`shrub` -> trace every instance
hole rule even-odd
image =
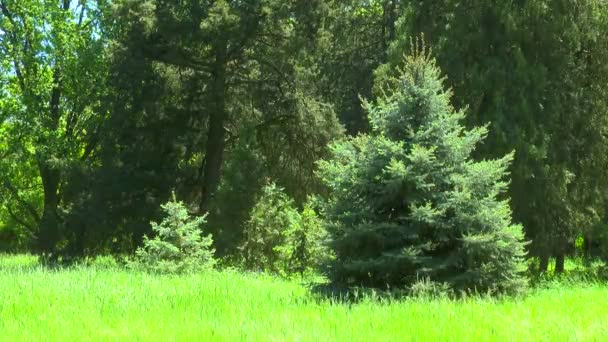
[[[323,246],[326,238],[326,234],[320,221],[311,204],[307,204],[301,213],[296,209],[293,200],[286,195],[282,189],[271,183],[263,188],[262,194],[253,209],[244,230],[245,240],[242,248],[245,266],[250,269],[266,271],[283,275],[289,275],[295,273],[303,274],[317,266],[327,254],[326,250]]]
[[[114,256],[110,255],[99,255],[94,257],[85,259],[85,265],[91,267],[98,269],[113,269],[120,268],[121,265],[118,260]]]
[[[246,267],[253,270],[269,271],[275,273],[286,273],[286,264],[285,253],[280,251],[280,246],[284,245],[286,238],[286,232],[296,230],[300,220],[300,216],[294,205],[293,200],[288,197],[282,189],[272,183],[262,188],[262,193],[252,210],[249,219],[244,226],[244,243],[241,248],[243,252],[244,262]]]
[[[431,299],[448,298],[453,296],[453,293],[448,283],[439,283],[432,281],[428,278],[424,278],[415,282],[410,288],[410,295],[417,298],[426,299]]]
[[[205,222],[205,217],[191,217],[183,203],[177,201],[174,194],[173,199],[167,203],[161,206],[166,216],[160,224],[152,222],[152,229],[157,234],[153,240],[144,235],[144,246],[137,250],[134,266],[155,273],[183,273],[199,271],[210,268],[214,265],[215,261],[213,257],[214,251],[211,246],[213,242],[211,235],[203,236],[201,230]]]
[[[298,273],[302,276],[318,267],[329,258],[329,253],[326,242],[327,238],[327,233],[320,219],[309,201],[304,207],[298,223],[292,226],[289,230],[285,231],[285,239],[284,243],[276,248],[285,267],[286,274]]]
[[[505,193],[508,187],[507,170],[513,158],[512,153],[498,160],[475,161],[470,157],[476,146],[486,137],[486,127],[478,127],[468,130],[460,123],[465,117],[464,111],[456,111],[450,104],[451,93],[443,88],[443,79],[434,61],[423,48],[405,59],[403,68],[384,84],[384,91],[374,104],[365,102],[372,128],[371,134],[346,139],[331,145],[331,159],[320,162],[320,175],[332,194],[327,200],[324,211],[336,259],[331,265],[329,276],[336,283],[377,287],[409,288],[420,279],[428,279],[429,284],[448,284],[454,291],[497,292],[518,292],[526,287],[523,232],[521,226],[512,223],[511,212]]]

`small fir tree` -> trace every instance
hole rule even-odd
[[[144,235],[144,246],[139,248],[136,252],[136,266],[155,273],[179,273],[194,272],[212,268],[215,262],[213,257],[214,253],[212,246],[213,241],[211,235],[203,236],[201,230],[205,223],[205,217],[191,217],[187,209],[182,202],[178,202],[173,193],[173,199],[167,203],[161,206],[166,216],[160,224],[152,222],[152,229],[157,234],[153,240]]]
[[[302,276],[316,268],[329,259],[329,254],[326,241],[328,237],[321,220],[309,200],[305,205],[300,216],[300,220],[297,225],[292,225],[291,229],[285,232],[285,241],[283,245],[277,247],[278,252],[280,253],[281,259],[285,261],[287,274],[299,273]]]
[[[300,222],[300,216],[294,205],[293,200],[286,195],[282,188],[278,187],[273,182],[263,188],[261,196],[253,208],[249,219],[244,228],[244,243],[241,247],[245,265],[248,269],[267,271],[282,274],[286,273],[286,260],[279,247],[285,244],[287,231],[296,230]]]
[[[310,201],[305,206],[301,213],[295,208],[293,200],[286,195],[283,189],[272,183],[263,188],[262,194],[253,209],[244,230],[245,240],[241,248],[243,252],[244,262],[246,267],[253,270],[262,270],[286,276],[298,273],[302,275],[320,264],[328,255],[326,244],[327,234]]]
[[[486,126],[467,130],[461,124],[466,112],[456,110],[450,105],[451,91],[445,91],[440,71],[426,49],[415,44],[412,55],[405,57],[404,64],[383,86],[382,94],[375,103],[365,102],[373,132],[333,143],[331,159],[320,162],[320,174],[331,193],[324,211],[336,258],[330,268],[330,277],[338,283],[379,287],[410,287],[420,279],[449,284],[454,290],[479,291],[518,292],[526,287],[522,226],[512,223],[510,206],[504,194],[508,186],[508,169],[514,154],[495,160],[472,161],[471,153],[487,134]]]

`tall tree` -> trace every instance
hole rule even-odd
[[[601,90],[606,86],[606,5],[601,1],[540,0],[521,2],[488,1],[466,2],[446,0],[429,2],[412,2],[400,22],[398,38],[423,32],[434,47],[439,63],[453,82],[456,104],[461,105],[467,100],[470,105],[469,124],[492,123],[492,130],[487,142],[477,153],[482,156],[497,156],[513,149],[517,151],[513,169],[513,184],[510,190],[516,220],[523,223],[529,237],[533,239],[532,252],[541,257],[541,270],[546,270],[549,256],[556,256],[558,272],[562,270],[564,257],[584,227],[589,227],[601,216],[603,196],[600,189],[605,188],[606,152],[607,103]],[[408,41],[399,38],[392,47],[392,65],[396,64]]]
[[[1,151],[0,168],[4,175],[0,190],[0,198],[4,208],[13,221],[23,226],[35,236],[37,251],[44,253],[53,252],[62,235],[62,214],[66,208],[64,201],[65,190],[69,181],[67,175],[70,170],[90,161],[95,151],[99,124],[103,117],[100,100],[104,92],[103,36],[99,32],[99,3],[91,1],[71,1],[1,0],[0,5],[0,38],[1,74],[0,91],[4,99],[0,101]]]
[[[391,41],[395,39],[395,24],[407,1],[399,0],[333,0],[327,2],[326,9],[322,18],[326,29],[323,35],[322,45],[316,53],[322,73],[318,81],[319,85],[323,88],[326,100],[334,105],[337,114],[349,134],[355,134],[369,130],[365,111],[360,101],[360,95],[368,98],[372,96],[373,75],[374,71],[378,66],[387,61],[387,50]]]
[[[324,4],[320,1],[190,1],[180,2],[123,0],[116,2],[113,10],[111,83],[115,94],[103,141],[102,166],[97,171],[98,194],[90,198],[117,214],[103,216],[117,220],[109,226],[142,227],[130,230],[136,243],[145,231],[145,222],[174,187],[189,204],[198,203],[190,209],[210,213],[209,220],[220,254],[238,243],[239,228],[253,204],[253,199],[267,177],[275,179],[293,196],[302,200],[319,185],[314,175],[315,161],[326,152],[327,142],[342,132],[331,107],[320,100],[320,91],[313,81],[318,75],[315,60],[308,57],[308,51],[316,46],[320,27],[315,15]],[[119,203],[108,203],[112,193],[125,196]]]

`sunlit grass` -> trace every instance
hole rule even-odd
[[[40,341],[45,340],[173,340],[196,341],[214,340],[301,341],[361,341],[454,340],[485,341],[489,340],[546,341],[608,341],[608,286],[599,284],[565,286],[557,284],[534,290],[524,299],[506,299],[472,298],[460,300],[433,300],[411,299],[398,301],[366,300],[356,304],[343,303],[316,297],[302,284],[261,275],[242,274],[232,271],[211,272],[199,275],[177,276],[157,276],[115,268],[78,267],[56,270],[39,267],[32,256],[0,257],[0,340]]]

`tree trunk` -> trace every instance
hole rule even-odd
[[[395,30],[396,30],[395,26],[398,16],[397,1],[395,0],[390,0],[389,4],[388,5],[388,23],[387,21],[388,29],[388,37],[389,45],[395,38]]]
[[[555,266],[555,272],[556,274],[560,274],[564,272],[564,268],[565,256],[563,252],[561,252],[557,254],[555,258],[556,259]]]
[[[68,250],[70,256],[74,258],[83,257],[85,254],[85,242],[86,224],[78,218],[76,219],[73,218],[71,221],[66,223],[66,229],[71,233],[73,233],[73,237],[70,242]]]
[[[575,248],[574,243],[567,240],[567,239],[563,238],[558,242],[557,249],[554,255],[556,260],[555,263],[555,273],[560,274],[564,272],[565,255],[571,253]]]
[[[394,40],[395,34],[396,8],[396,0],[388,0],[383,3],[382,41],[382,46],[384,53],[383,59],[384,58],[383,62],[386,62],[388,58],[388,52],[389,44]]]
[[[38,166],[43,187],[43,213],[39,225],[39,233],[37,243],[39,252],[43,254],[53,253],[59,240],[59,221],[58,214],[60,174],[59,170],[55,169],[48,163],[49,156],[48,152],[38,155]],[[53,87],[49,101],[50,110],[46,128],[54,132],[58,130],[61,114],[60,110],[61,94],[62,91],[61,72],[57,65],[53,74]],[[48,148],[47,141],[41,140],[42,149]]]
[[[45,254],[53,253],[59,240],[59,219],[58,215],[59,195],[59,187],[61,179],[61,172],[48,164],[49,155],[48,151],[38,155],[38,166],[43,187],[43,213],[39,225],[39,233],[37,242],[38,248],[40,253]],[[49,131],[55,132],[58,131],[61,114],[60,107],[62,91],[62,73],[58,64],[53,73],[53,85],[49,102],[50,111],[46,127]],[[44,140],[39,141],[42,149],[47,149],[48,141]],[[64,0],[64,11],[69,7],[69,1]]]
[[[221,169],[223,161],[223,156],[225,144],[225,133],[224,124],[227,118],[226,107],[226,43],[223,42],[216,45],[215,60],[212,76],[212,95],[213,109],[209,117],[209,124],[203,172],[203,180],[200,207],[201,212],[207,212],[209,203],[218,187],[221,175]]]
[[[592,242],[593,244],[592,238],[590,233],[586,233],[585,235],[584,233],[583,244],[583,253],[584,257],[588,259],[591,257],[592,251]]]
[[[59,196],[58,192],[60,177],[59,172],[53,169],[43,160],[39,160],[38,163],[43,186],[43,211],[39,226],[39,232],[37,242],[38,252],[45,254],[54,253],[56,245],[59,240],[59,219],[58,214]]]
[[[549,263],[549,255],[546,253],[544,253],[540,255],[539,271],[540,274],[545,273],[547,272]]]

